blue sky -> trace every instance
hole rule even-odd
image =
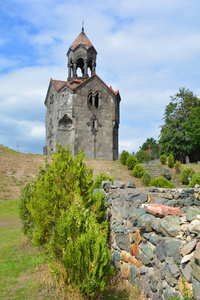
[[[44,102],[50,79],[67,80],[67,59],[66,54],[69,47],[81,31],[83,20],[86,34],[98,52],[96,72],[106,84],[111,85],[115,90],[119,89],[121,97],[120,130],[119,140],[120,150],[137,151],[146,139],[152,137],[157,140],[160,132],[159,126],[162,125],[164,111],[172,96],[182,87],[188,88],[200,98],[200,0],[194,0],[97,0],[72,0],[9,0],[1,2],[0,17],[0,143],[25,153],[42,153],[45,142],[45,109]]]

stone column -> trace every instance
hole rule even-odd
[[[76,71],[77,67],[77,63],[75,61],[73,64],[73,78],[76,78],[77,76]]]
[[[87,71],[88,65],[88,63],[86,59],[84,61],[84,73],[83,77],[86,78],[88,77]]]
[[[68,80],[71,80],[71,64],[68,64]]]
[[[92,64],[92,76],[95,72],[96,63],[94,61]]]
[[[93,93],[92,98],[92,107],[96,106],[95,105],[95,97]]]

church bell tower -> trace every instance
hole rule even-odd
[[[68,81],[70,81],[77,78],[80,79],[85,79],[91,76],[95,73],[97,52],[92,44],[84,32],[84,28],[82,26],[82,31],[70,47],[67,53],[68,59]],[[79,70],[79,74],[77,74],[78,69]],[[89,70],[90,74],[87,74]]]
[[[45,100],[46,112],[46,131],[45,146],[42,153],[50,155],[56,150],[56,144],[58,143],[64,146],[69,145],[74,155],[78,154],[79,150],[83,149],[87,158],[105,159],[114,160],[118,160],[118,137],[120,96],[119,91],[115,91],[104,82],[96,73],[96,64],[97,52],[82,28],[82,31],[71,45],[67,53],[68,61],[68,74],[67,81],[57,80],[51,79]]]

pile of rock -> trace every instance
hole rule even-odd
[[[144,292],[147,298],[154,299],[170,299],[170,297],[179,296],[183,293],[183,287],[187,286],[187,289],[193,291],[195,299],[200,299],[200,205],[198,205],[200,200],[200,189],[188,189],[170,190],[153,188],[144,190],[139,190],[135,188],[133,182],[129,181],[128,188],[124,188],[124,184],[117,181],[113,185],[108,182],[103,182],[102,187],[105,192],[105,200],[107,203],[107,213],[110,224],[111,234],[111,248],[113,255],[113,263],[116,269],[120,270],[123,277],[133,284],[138,282],[140,290]]]

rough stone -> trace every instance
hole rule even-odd
[[[187,244],[182,248],[181,253],[183,256],[187,255],[188,254],[195,248],[197,240],[196,242],[196,239],[193,240],[193,241]]]
[[[120,234],[116,234],[115,239],[117,245],[120,249],[128,251],[128,247],[130,246],[130,242],[128,236],[122,233],[123,234],[118,233]]]
[[[140,247],[142,248],[140,248],[145,255],[151,260],[152,260],[154,255],[154,251],[155,247],[154,246],[150,244],[146,244],[146,245]]]
[[[188,198],[184,199],[184,201],[183,201],[185,206],[189,207],[190,206],[192,205],[193,201],[191,198],[192,197],[186,197]]]
[[[152,235],[149,237],[149,241],[155,246],[156,246],[157,240],[160,238],[156,235]]]
[[[124,250],[122,250],[121,255],[121,256],[123,260],[123,261],[128,262],[129,262],[130,254],[130,253]]]
[[[193,275],[192,280],[192,285],[194,296],[196,300],[200,300],[200,291],[199,293],[200,289],[200,281],[198,281]]]
[[[143,264],[148,266],[151,265],[151,262],[149,258],[142,252],[139,254],[139,257],[141,260]]]
[[[168,289],[167,287],[164,293],[164,299],[167,300],[168,300],[173,297],[173,293],[172,289],[168,287]]]
[[[191,262],[192,271],[192,275],[199,281],[200,281],[200,266],[194,258],[192,258],[190,262]]]
[[[200,233],[200,220],[196,219],[192,221],[188,226],[188,230],[192,233],[198,233],[196,234]]]
[[[173,239],[167,238],[166,241],[166,250],[167,256],[172,257],[173,257],[173,258],[176,263],[180,263],[180,262],[182,258],[181,254],[180,253],[181,242],[175,239]]]
[[[132,255],[139,259],[139,249],[137,244],[135,241],[135,243],[130,245],[128,248],[128,249],[131,254]]]
[[[174,275],[172,273],[167,263],[166,262],[162,271],[162,273],[165,278],[167,282],[170,286],[174,287],[177,283],[178,282]]]
[[[119,261],[120,261],[121,257],[121,254],[118,252],[114,250],[113,253],[113,259]]]
[[[152,227],[151,225],[156,218],[154,216],[146,214],[144,214],[138,219],[137,226],[141,228],[141,231],[148,232],[152,231]]]
[[[127,184],[127,188],[136,188],[136,186],[134,182],[130,179]]]
[[[142,241],[142,239],[139,228],[135,233],[135,241],[138,246]]]
[[[191,207],[190,206],[186,212],[186,216],[187,220],[191,222],[191,221],[195,220],[198,214],[200,214],[200,209],[196,207],[192,207],[194,206]]]
[[[142,215],[146,214],[145,208],[137,208],[139,209],[135,209],[131,216],[130,215],[130,219],[129,217],[131,223],[133,223],[133,225],[136,225],[138,220]]]
[[[191,260],[190,259],[193,257],[194,253],[195,252],[193,252],[189,254],[184,256],[181,261],[182,265],[183,264],[187,262]]]
[[[122,225],[116,226],[114,223],[112,226],[111,224],[111,229],[116,233],[124,233],[125,231],[125,227]]]
[[[192,281],[192,268],[190,263],[182,263],[181,266],[181,271],[187,282],[191,283]]]
[[[165,240],[163,239],[159,239],[157,243],[157,246],[155,252],[157,256],[160,261],[160,262],[164,262],[166,255],[166,247]]]
[[[181,274],[180,269],[177,264],[176,264],[172,258],[168,258],[166,261],[172,274],[177,278]]]
[[[125,187],[125,183],[122,182],[118,180],[114,180],[113,185],[121,189]]]
[[[159,204],[151,203],[146,207],[146,212],[151,214],[157,217],[164,217],[168,215],[176,215],[181,216],[181,212],[179,208],[176,208],[163,205]]]
[[[140,192],[136,191],[133,193],[134,192],[130,193],[127,193],[124,198],[126,200],[124,201],[129,201],[133,202],[138,198],[136,197],[140,195]]]
[[[148,282],[146,278],[146,276],[142,276],[140,277],[139,286],[139,290],[140,294],[145,293],[146,297],[150,298],[152,296],[152,292],[149,286]]]
[[[163,234],[163,235],[175,237],[179,232],[181,230],[180,225],[179,226],[180,221],[178,216],[173,215],[171,216],[166,216],[165,218],[161,219],[159,225],[160,225],[160,229]]]
[[[130,276],[129,274],[129,280],[130,284],[132,284],[134,286],[136,282],[137,278],[137,275],[135,271],[131,266],[129,272]]]

